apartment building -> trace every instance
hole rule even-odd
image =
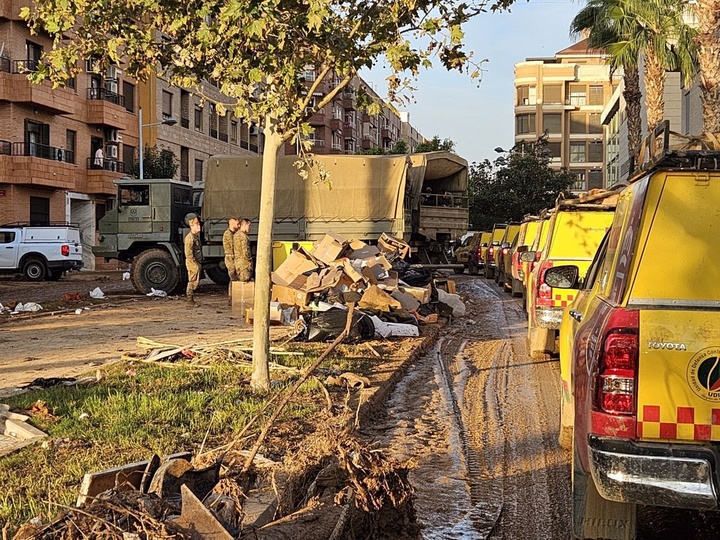
[[[31,5],[30,0],[0,0],[0,223],[25,222],[44,224],[55,222],[74,222],[81,226],[86,269],[94,269],[96,264],[91,248],[95,241],[97,222],[112,205],[115,194],[113,181],[128,174],[138,158],[140,129],[143,135],[143,145],[173,150],[180,163],[177,179],[195,181],[202,178],[204,165],[210,155],[223,153],[256,155],[261,144],[256,129],[230,117],[217,115],[209,101],[202,101],[185,90],[170,87],[163,81],[155,79],[140,85],[125,76],[121,66],[111,66],[105,73],[93,73],[93,59],[85,60],[84,70],[64,88],[52,89],[48,81],[38,85],[28,82],[27,74],[36,69],[44,51],[52,46],[49,37],[32,35],[18,14],[22,7]],[[221,97],[217,89],[210,87],[204,91],[208,97]],[[171,118],[178,122],[172,126],[161,122]],[[140,122],[140,106],[144,114]]]
[[[376,101],[383,102],[372,87],[361,78],[356,77],[329,103],[312,115],[308,122],[314,130],[311,140],[313,144],[312,152],[316,154],[356,154],[362,151],[378,148],[385,152],[389,151],[397,141],[403,138],[403,130],[412,135],[405,142],[423,140],[422,136],[410,126],[405,126],[401,117],[389,106],[383,105],[381,114],[371,115],[358,108],[357,98],[360,87]],[[311,98],[312,107],[338,85],[338,79],[330,78],[319,84]],[[298,154],[297,144],[288,143],[284,148],[286,156]],[[315,82],[315,71],[309,68],[302,76],[307,83]],[[408,147],[414,148],[420,142],[416,142]]]
[[[548,149],[552,168],[566,168],[578,178],[571,190],[578,192],[605,186],[605,143],[601,115],[606,104],[611,98],[619,80],[618,76],[610,77],[610,71],[604,51],[589,49],[585,39],[547,58],[529,58],[515,65],[515,144],[532,143],[546,132],[548,136]]]

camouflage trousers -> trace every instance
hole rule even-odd
[[[201,272],[201,269],[199,265],[191,264],[187,264],[188,280],[186,291],[186,295],[188,298],[192,298],[199,284]]]

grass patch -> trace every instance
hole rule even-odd
[[[37,400],[45,403],[52,416],[35,415],[30,422],[50,435],[46,443],[30,446],[0,460],[0,526],[8,522],[13,530],[35,515],[50,519],[60,512],[53,503],[72,505],[77,497],[79,484],[84,474],[148,458],[154,453],[161,455],[181,451],[198,451],[207,432],[206,449],[218,446],[231,439],[266,402],[263,398],[255,395],[241,382],[249,377],[249,369],[226,363],[218,363],[207,369],[198,370],[180,365],[170,368],[147,364],[120,363],[111,367],[99,384],[87,387],[54,387],[4,399],[16,411],[28,411]],[[281,417],[282,421],[312,425],[311,419],[325,404],[318,383],[311,380],[306,383]],[[276,391],[293,382],[273,372]],[[302,365],[309,364],[310,357],[287,357]]]

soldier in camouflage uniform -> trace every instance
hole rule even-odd
[[[250,221],[246,219],[241,219],[239,229],[234,235],[234,245],[235,267],[238,277],[238,281],[245,282],[251,281],[253,276],[252,260],[251,256],[250,241],[248,235],[250,228]]]
[[[184,250],[186,267],[188,275],[188,281],[186,293],[188,303],[196,307],[197,305],[194,298],[194,294],[200,280],[203,258],[199,234],[201,229],[200,223],[198,218],[194,218],[189,221],[190,231],[185,238],[184,243]]]
[[[238,276],[235,268],[234,245],[234,234],[239,230],[239,222],[237,218],[229,218],[228,223],[228,228],[223,235],[224,261],[227,269],[230,281],[228,287],[228,304],[232,306],[232,282],[238,280]]]

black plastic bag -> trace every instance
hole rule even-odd
[[[428,284],[432,278],[430,271],[424,268],[411,268],[410,264],[400,259],[398,259],[392,263],[392,267],[398,274],[399,279],[411,286],[422,287]]]
[[[297,339],[312,342],[317,342],[330,341],[335,339],[344,331],[346,324],[348,311],[338,308],[333,308],[323,312],[317,312],[309,321],[306,331],[301,334]],[[371,319],[361,312],[354,312],[350,331],[349,335],[346,339],[347,342],[356,342],[374,337],[375,329]]]

